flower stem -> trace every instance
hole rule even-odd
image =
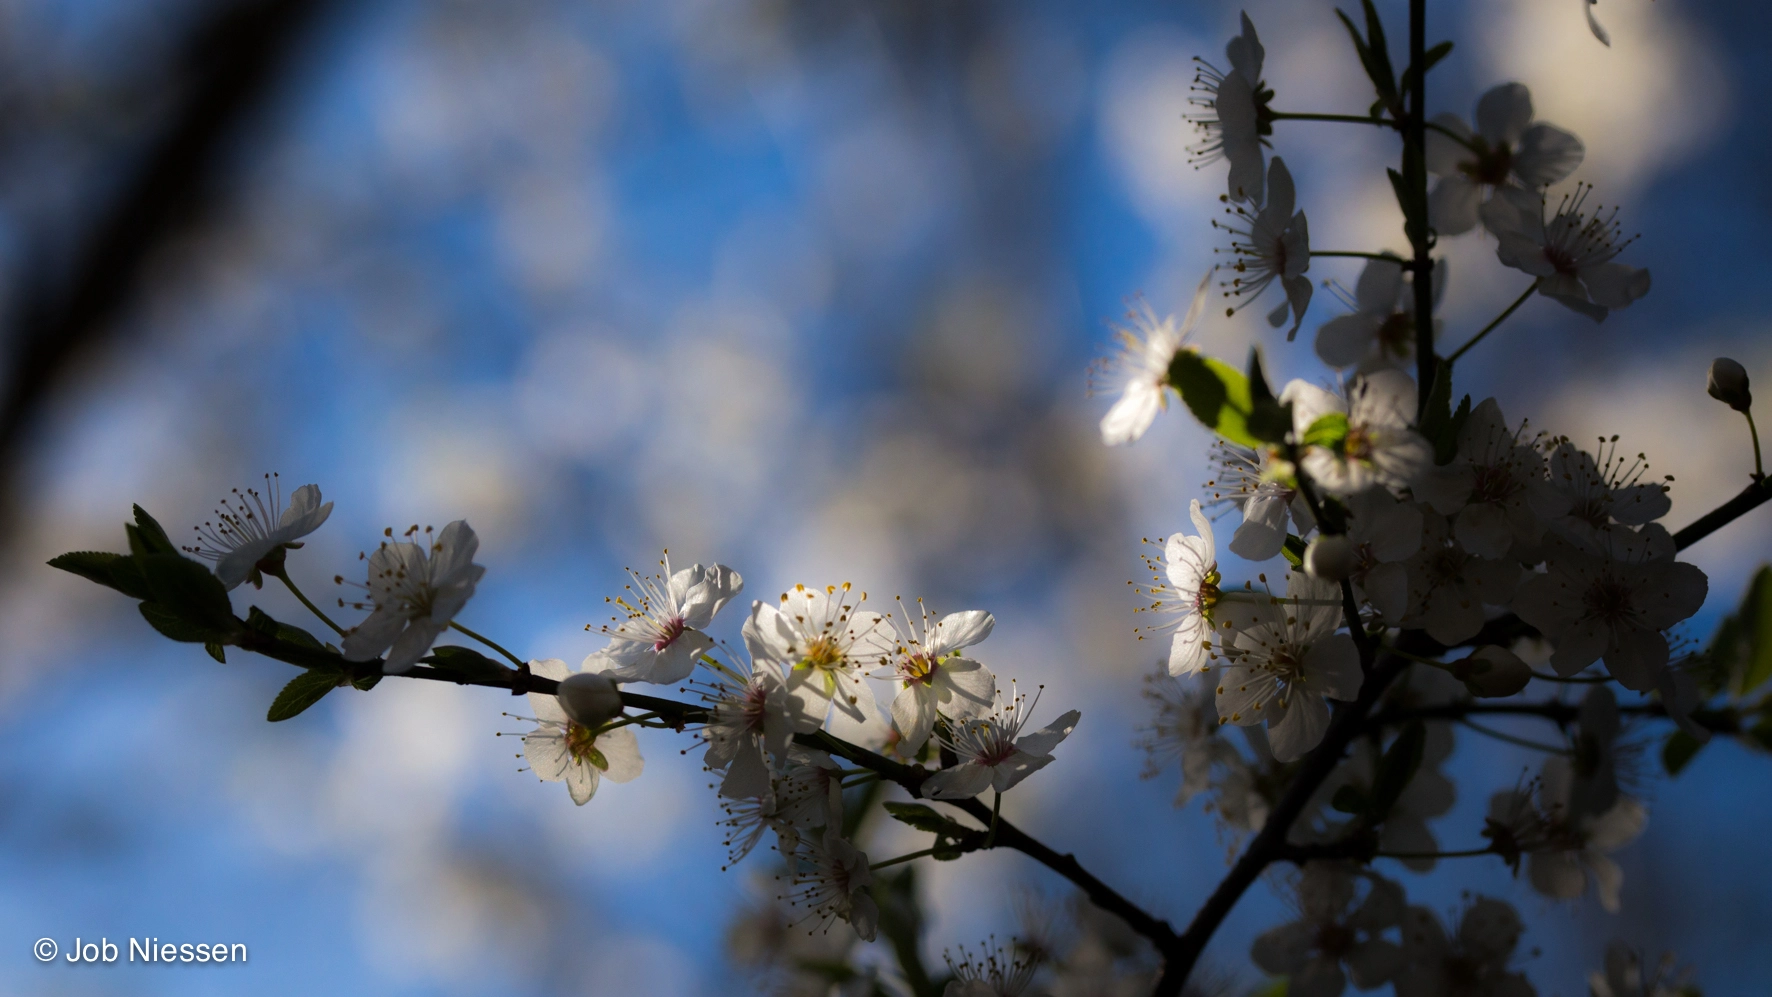
[[[1396,124],[1390,120],[1362,115],[1278,112],[1270,112],[1271,120],[1284,120],[1352,123],[1391,128],[1395,128]]]
[[[452,620],[450,627],[483,644],[498,652],[514,664],[520,667],[525,663],[503,647],[489,639]]]
[[[870,870],[876,870],[931,855],[937,850],[933,847],[910,853],[869,865]]]
[[[1547,673],[1531,670],[1532,677],[1540,680],[1572,684],[1601,684],[1611,680],[1609,676],[1578,676],[1565,677],[1551,673]]]
[[[1449,137],[1474,154],[1482,155],[1482,151],[1468,138],[1450,129],[1433,121],[1429,120],[1423,122],[1423,127]]]
[[[1473,347],[1516,311],[1538,289],[1540,281],[1536,278],[1515,301],[1471,339],[1445,359],[1447,363],[1453,363]]]
[[[1374,853],[1377,857],[1399,859],[1438,859],[1468,857],[1474,857],[1483,855],[1494,854],[1494,850],[1491,846],[1483,848],[1446,852],[1429,851],[1395,852],[1381,851]]]
[[[987,849],[994,847],[999,821],[1001,798],[1001,792],[993,790],[993,800],[990,825],[983,847]]]
[[[334,622],[302,593],[300,589],[289,579],[286,570],[279,570],[272,575],[279,579],[303,605],[319,618],[338,635],[342,637],[345,633],[344,629]]]
[[[1756,467],[1754,477],[1756,481],[1763,481],[1765,477],[1761,455],[1761,449],[1756,426],[1750,410],[1743,409],[1743,413],[1747,420],[1752,438]]]
[[[1342,251],[1312,250],[1311,257],[1335,257],[1358,258],[1395,262],[1400,264],[1403,262],[1393,254],[1378,252],[1352,251]]]
[[[1565,755],[1570,754],[1569,750],[1563,747],[1548,745],[1512,735],[1478,724],[1466,717],[1460,719],[1460,723],[1474,731],[1506,743],[1552,754]]]

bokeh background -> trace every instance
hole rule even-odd
[[[1130,297],[1177,311],[1211,260],[1223,168],[1188,165],[1190,57],[1220,58],[1237,4],[994,2],[859,4],[792,0],[508,0],[14,0],[0,5],[0,294],[8,323],[0,650],[0,991],[25,994],[720,994],[738,988],[721,955],[722,928],[755,889],[745,866],[724,874],[713,798],[688,740],[648,731],[646,775],[581,807],[517,769],[508,696],[415,682],[335,695],[291,723],[262,721],[289,668],[237,653],[226,666],[153,635],[126,600],[41,564],[64,549],[117,548],[132,500],[181,532],[266,471],[322,486],[336,513],[291,561],[296,579],[325,599],[385,526],[470,520],[489,572],[462,619],[525,656],[581,659],[627,564],[718,559],[746,575],[748,597],[834,581],[998,616],[980,656],[1002,676],[1046,684],[1041,713],[1079,707],[1085,719],[1052,767],[1008,797],[1007,813],[1174,922],[1184,922],[1225,869],[1229,844],[1199,807],[1171,808],[1178,773],[1139,781],[1140,683],[1160,651],[1130,633],[1139,538],[1179,530],[1205,476],[1203,432],[1174,410],[1135,448],[1102,449],[1084,374]],[[1724,353],[1772,379],[1763,302],[1771,260],[1766,6],[1744,2],[1605,0],[1611,50],[1590,37],[1574,0],[1430,2],[1430,36],[1458,43],[1432,81],[1431,110],[1468,114],[1482,89],[1509,78],[1530,84],[1540,114],[1587,141],[1584,178],[1641,238],[1625,258],[1654,271],[1650,297],[1599,326],[1538,298],[1461,368],[1462,386],[1577,441],[1615,432],[1676,480],[1670,525],[1679,526],[1745,485],[1749,456],[1740,418],[1703,395],[1705,364]],[[1608,938],[1679,951],[1711,994],[1751,993],[1771,976],[1768,761],[1719,742],[1675,782],[1643,766],[1650,830],[1627,851],[1624,912],[1544,902],[1490,859],[1403,877],[1412,899],[1448,911],[1468,889],[1514,900],[1532,928],[1526,968],[1544,994],[1579,995]],[[1318,248],[1403,248],[1384,173],[1395,139],[1376,130],[1303,123],[1279,130]],[[1351,112],[1370,100],[1329,2],[1251,0],[1281,109]],[[1059,886],[1023,856],[988,853],[926,875],[930,954],[1010,929],[1014,889]],[[27,948],[39,936],[246,941],[248,967],[41,967]],[[1470,235],[1449,242],[1448,338],[1460,341],[1515,295],[1523,280]],[[1691,551],[1713,591],[1691,634],[1703,639],[1771,550],[1772,514],[1761,510]],[[1435,827],[1449,848],[1475,843],[1487,798],[1533,758],[1464,733],[1451,764],[1461,799]],[[1340,306],[1321,290],[1296,345],[1248,314],[1207,320],[1199,341],[1234,358],[1259,341],[1279,376],[1323,377],[1308,342]],[[1285,908],[1257,885],[1211,947],[1214,963],[1256,981],[1246,945]],[[286,593],[246,589],[235,600],[300,620]],[[1351,284],[1359,261],[1317,260],[1309,276]],[[1404,3],[1379,2],[1400,40]]]

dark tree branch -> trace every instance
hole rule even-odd
[[[10,320],[8,363],[0,406],[0,541],[10,535],[21,454],[39,411],[83,352],[101,342],[128,306],[155,251],[206,218],[223,184],[216,168],[219,155],[271,93],[291,54],[329,0],[233,0],[222,4],[192,34],[181,57],[175,87],[183,95],[165,130],[142,154],[140,166],[80,243],[64,279],[37,282]]]

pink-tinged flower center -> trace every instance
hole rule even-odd
[[[662,652],[684,633],[687,628],[683,617],[677,616],[663,622],[660,628],[659,635],[654,644],[654,652]]]
[[[767,698],[768,690],[760,683],[754,682],[743,691],[740,703],[745,729],[750,732],[760,732],[764,730],[767,717]]]
[[[1004,735],[1004,733],[993,729],[983,745],[977,759],[980,764],[989,767],[997,766],[1007,761],[1016,751],[1013,739]]]
[[[1499,503],[1511,498],[1523,488],[1512,461],[1505,461],[1495,464],[1479,465],[1474,468],[1474,478],[1470,502],[1474,504]]]
[[[1636,614],[1632,588],[1616,578],[1606,577],[1597,580],[1583,593],[1583,603],[1589,617],[1612,623],[1622,622]]]

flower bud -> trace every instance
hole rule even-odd
[[[1716,358],[1709,368],[1707,390],[1711,396],[1738,411],[1747,412],[1752,403],[1747,372],[1741,364],[1729,358]]]
[[[1467,657],[1451,663],[1455,673],[1473,696],[1481,698],[1499,698],[1513,695],[1525,688],[1532,676],[1530,667],[1520,658],[1506,649],[1492,645],[1479,648]]]
[[[581,672],[570,675],[560,682],[556,694],[559,703],[570,719],[581,726],[594,729],[621,713],[623,704],[615,683],[602,674]]]
[[[1307,548],[1303,558],[1303,565],[1307,574],[1313,577],[1334,581],[1339,581],[1350,576],[1357,566],[1358,557],[1353,545],[1345,535],[1319,535]]]

